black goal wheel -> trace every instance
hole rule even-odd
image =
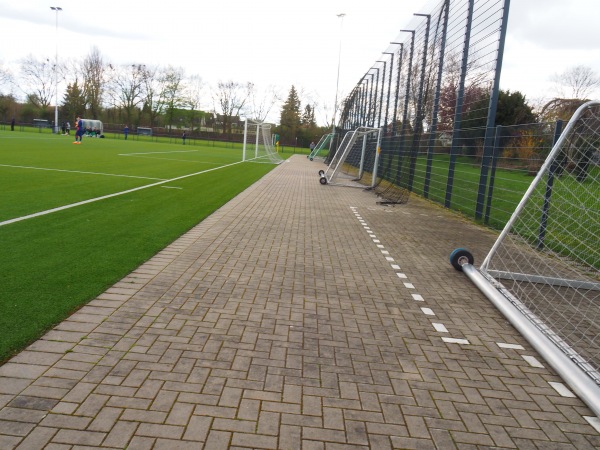
[[[327,180],[326,177],[322,176],[321,176],[320,180],[320,184],[325,185],[327,184]]]
[[[319,170],[319,171],[318,173],[320,177],[323,177],[324,176],[324,172],[323,170]]]
[[[450,261],[453,267],[458,271],[462,271],[462,266],[467,263],[472,265],[474,262],[474,258],[472,254],[467,250],[463,248],[456,248],[450,255]]]
[[[313,158],[312,157],[308,158],[311,160],[309,161],[313,161]]]

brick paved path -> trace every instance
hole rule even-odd
[[[265,448],[270,449],[453,448],[585,449],[600,448],[599,422],[578,398],[561,395],[551,383],[563,383],[469,281],[449,265],[448,255],[457,245],[471,248],[479,262],[494,240],[492,234],[414,196],[408,204],[389,208],[377,204],[374,194],[357,189],[319,185],[317,172],[321,165],[298,155],[275,170],[0,368],[0,449],[74,448],[183,449]]]

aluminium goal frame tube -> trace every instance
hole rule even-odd
[[[513,305],[471,264],[466,263],[461,268],[464,273],[504,316],[537,351],[544,359],[575,392],[600,419],[600,387],[569,358],[548,339],[541,331],[519,312],[517,308]]]

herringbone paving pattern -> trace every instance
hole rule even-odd
[[[470,449],[481,448],[556,449],[600,449],[598,420],[579,398],[560,395],[549,382],[563,383],[516,331],[447,259],[456,246],[469,247],[480,261],[495,237],[489,232],[415,196],[407,204],[394,207],[377,205],[375,195],[363,190],[319,185],[318,164],[298,155],[275,170],[0,368],[0,449],[59,449],[82,448],[135,449],[201,449],[250,448],[273,449]]]

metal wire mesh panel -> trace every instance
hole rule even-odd
[[[548,157],[480,269],[482,273],[488,276],[510,300],[564,352],[600,384],[600,150],[600,102],[588,102],[576,112]]]
[[[490,145],[488,133],[493,130],[504,36],[508,11],[505,0],[441,0],[428,4],[429,11],[417,15],[385,49],[344,100],[339,124],[340,128],[353,129],[360,126],[381,127],[384,131],[377,193],[398,198],[398,193],[423,188],[423,195],[428,198],[432,174],[432,157],[434,153],[446,152],[449,156],[445,174],[435,173],[437,180],[445,177],[441,201],[447,208],[452,206],[455,184],[454,175],[462,156],[477,157]],[[473,203],[477,202],[478,188],[466,191]]]

